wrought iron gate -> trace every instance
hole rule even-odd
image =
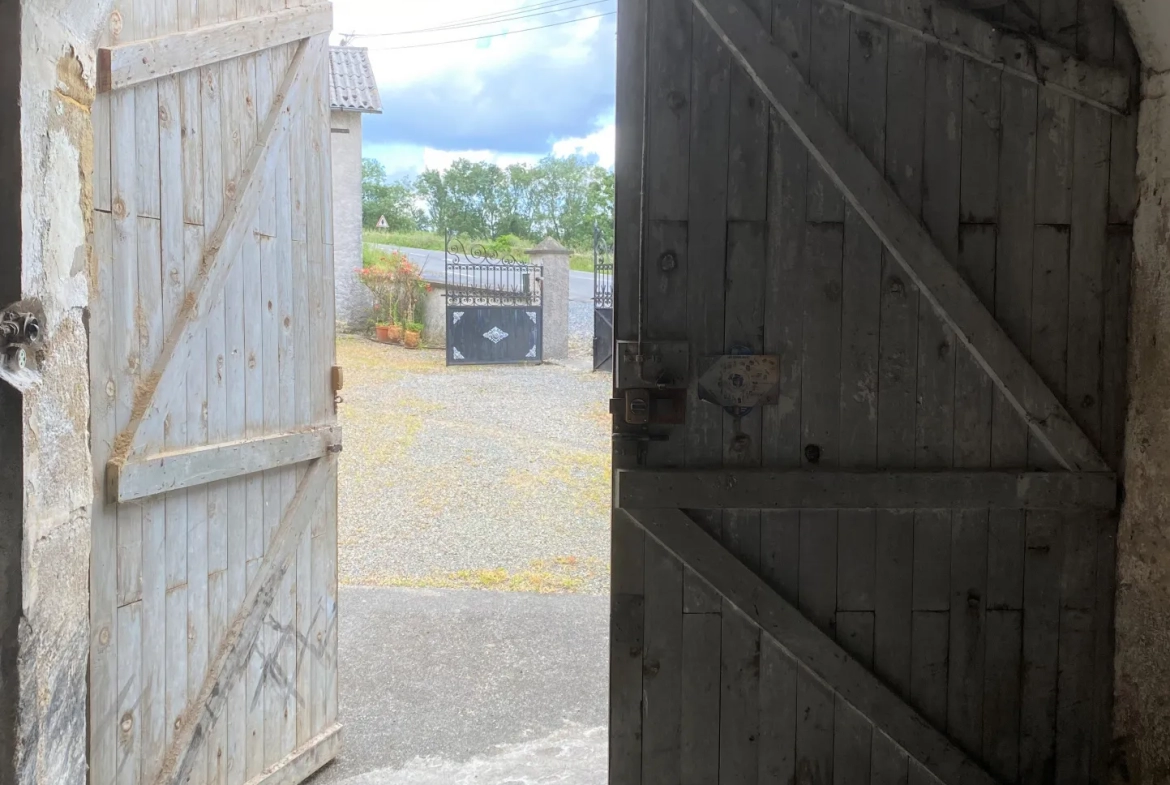
[[[542,362],[542,282],[543,267],[509,258],[489,258],[487,249],[479,245],[466,246],[448,234],[445,244],[447,365],[504,364],[533,364]]]
[[[594,316],[593,367],[595,371],[612,372],[613,345],[614,341],[613,324],[613,280],[614,264],[613,247],[604,240],[599,228],[595,224],[594,231]]]

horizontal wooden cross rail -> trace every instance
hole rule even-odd
[[[1114,114],[1124,114],[1130,110],[1131,80],[1123,71],[1078,59],[1074,54],[1038,37],[1000,28],[970,13],[940,0],[913,0],[909,2],[888,3],[883,0],[822,0],[856,15],[911,35],[1035,84],[1041,85],[1079,101]]]
[[[780,117],[793,131],[810,155],[914,283],[923,298],[951,330],[1023,420],[1036,440],[1068,471],[1109,471],[1095,446],[1074,421],[1045,382],[942,251],[919,220],[841,124],[743,0],[691,0],[694,5]]]
[[[166,35],[156,38],[97,49],[97,92],[107,92],[132,86],[144,82],[330,32],[333,24],[332,3],[327,2],[303,7],[289,9]]]
[[[945,785],[997,785],[997,781],[949,739],[794,607],[680,510],[625,510],[634,522],[773,639],[792,660],[852,706],[910,756]]]
[[[718,470],[616,470],[617,505],[624,508],[743,509],[971,509],[1082,511],[1090,510],[1109,511],[1117,506],[1116,476],[1106,473],[981,471],[954,470],[926,471],[841,471],[726,469]]]
[[[231,442],[194,447],[142,458],[134,458],[122,463],[114,461],[107,466],[107,498],[123,503],[177,490],[305,462],[322,457],[331,449],[341,444],[341,428],[336,425],[302,431],[251,438]]]

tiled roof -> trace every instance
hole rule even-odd
[[[371,113],[382,113],[382,108],[379,94],[366,48],[348,47],[330,47],[330,92],[331,108],[335,110]]]

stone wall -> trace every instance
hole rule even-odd
[[[361,182],[362,113],[334,111],[331,116],[333,166],[334,256],[336,291],[336,317],[339,329],[363,329],[371,318],[372,299],[367,289],[361,284],[355,271],[362,267],[362,215]]]
[[[1139,205],[1135,221],[1129,368],[1130,403],[1126,429],[1125,496],[1118,537],[1118,587],[1116,605],[1116,654],[1114,724],[1114,782],[1162,783],[1170,780],[1170,483],[1170,292],[1170,73],[1170,4],[1162,0],[1117,0],[1128,19],[1145,68],[1140,116],[1138,161]]]
[[[5,17],[2,36],[19,29],[20,85],[20,283],[22,297],[39,299],[44,309],[46,341],[39,384],[24,393],[22,404],[23,520],[19,572],[6,572],[5,599],[10,599],[18,583],[20,598],[16,758],[3,761],[0,782],[53,785],[83,785],[86,781],[86,677],[89,645],[88,588],[91,504],[94,486],[88,443],[89,392],[87,318],[90,295],[93,145],[90,111],[94,99],[96,38],[109,13],[113,0],[20,0],[20,26]],[[10,664],[7,638],[0,650],[7,681]],[[7,13],[16,9],[17,0],[2,0]],[[6,59],[15,50],[11,45],[0,47]]]

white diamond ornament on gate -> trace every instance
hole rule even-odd
[[[509,334],[503,331],[498,327],[493,327],[489,332],[484,333],[484,337],[495,344],[499,344],[503,340],[509,336]]]

